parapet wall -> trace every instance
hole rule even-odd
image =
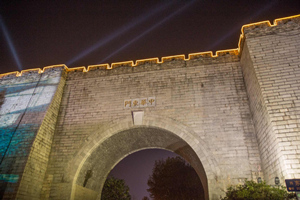
[[[144,108],[145,115],[169,118],[188,127],[187,131],[192,130],[195,138],[207,145],[203,165],[208,166],[206,170],[210,192],[210,199],[218,198],[227,185],[239,183],[246,178],[255,180],[259,176],[263,177],[268,183],[273,184],[274,177],[279,177],[282,184],[285,178],[300,178],[300,140],[299,136],[300,128],[300,48],[300,15],[275,20],[273,26],[268,20],[243,26],[237,49],[217,51],[215,55],[211,52],[206,52],[189,54],[187,58],[183,55],[146,59],[108,64],[92,65],[85,67],[68,68],[64,65],[59,65],[8,73],[0,75],[0,106],[1,156],[0,173],[2,177],[0,196],[9,199],[69,199],[72,185],[69,177],[65,176],[69,162],[91,134],[104,129],[122,119],[131,118],[131,111],[123,108],[124,99],[155,97],[157,101],[156,107]],[[187,143],[196,143],[191,138]]]
[[[188,58],[184,55],[178,55],[163,57],[159,60],[159,58],[152,58],[142,59],[134,61],[129,61],[119,62],[110,64],[105,64],[89,65],[87,68],[83,66],[81,67],[69,68],[64,65],[56,65],[44,67],[43,69],[38,68],[25,70],[18,72],[17,71],[0,74],[0,78],[4,78],[15,76],[21,76],[24,74],[35,72],[38,73],[42,73],[50,68],[57,67],[64,67],[67,71],[72,72],[76,71],[87,72],[94,71],[100,69],[100,70],[107,69],[111,70],[120,67],[133,67],[140,66],[138,67],[146,66],[150,64],[161,64],[176,60],[184,61],[201,60],[203,64],[207,64],[219,62],[227,62],[238,61],[240,56],[243,49],[243,45],[245,38],[256,37],[264,35],[274,34],[276,32],[285,32],[299,27],[300,22],[300,15],[291,16],[283,18],[275,19],[273,24],[270,23],[270,21],[265,21],[254,23],[249,24],[242,26],[241,30],[241,34],[238,43],[238,48],[234,49],[222,50],[217,51],[214,55],[212,51],[194,53],[188,54]]]

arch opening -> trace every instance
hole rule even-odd
[[[155,127],[146,127],[141,126],[129,129],[118,132],[100,143],[98,145],[89,155],[79,170],[78,175],[74,181],[73,188],[75,200],[83,198],[87,200],[101,200],[101,192],[105,181],[110,171],[114,168],[116,164],[129,155],[140,150],[157,148],[171,151],[179,155],[187,161],[194,168],[198,175],[203,187],[205,199],[208,200],[208,183],[206,173],[199,158],[195,152],[186,141],[175,134],[167,130]]]
[[[122,159],[110,172],[106,180],[107,181],[113,182],[111,178],[122,179],[129,188],[129,192],[131,196],[131,199],[142,199],[147,196],[149,199],[152,193],[146,190],[153,188],[152,194],[159,195],[163,195],[164,192],[171,191],[172,196],[177,196],[172,198],[173,199],[180,198],[180,195],[183,195],[182,199],[187,195],[193,199],[204,200],[204,192],[202,184],[195,170],[185,159],[173,152],[168,150],[154,148],[156,149],[146,149],[135,152]],[[101,196],[106,195],[111,195],[107,187],[105,195],[104,192],[105,183],[102,190]],[[161,186],[157,187],[155,186],[162,184],[166,186],[164,190],[156,190]],[[150,177],[152,177],[151,182],[156,184],[151,187],[147,184]],[[154,169],[156,165],[156,175],[158,172],[162,175],[153,177]]]

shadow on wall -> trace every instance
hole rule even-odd
[[[3,102],[4,104],[5,95],[5,91],[7,90],[4,90],[0,92],[0,111],[2,106]]]

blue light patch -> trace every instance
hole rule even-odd
[[[17,183],[19,179],[19,175],[11,174],[0,174],[0,181],[11,183]]]

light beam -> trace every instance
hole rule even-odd
[[[138,18],[134,21],[125,25],[111,34],[104,38],[98,41],[98,42],[87,49],[83,51],[79,54],[67,62],[66,61],[66,65],[70,65],[82,58],[101,47],[102,46],[108,43],[117,37],[123,34],[136,26],[141,23],[145,21],[155,14],[159,12],[164,10],[171,5],[175,1],[165,1],[168,2],[163,4],[164,5],[160,5],[150,11],[144,15],[137,17]]]
[[[5,39],[9,47],[11,53],[12,53],[14,60],[16,63],[18,67],[19,71],[22,71],[22,66],[16,51],[14,47],[13,43],[11,39],[8,31],[4,23],[4,21],[1,15],[0,16],[0,25],[1,29],[4,34]]]
[[[194,1],[191,1],[179,9],[178,9],[174,12],[169,15],[165,18],[152,26],[141,34],[135,38],[134,38],[122,46],[117,50],[113,52],[99,62],[99,63],[103,63],[108,59],[115,55],[130,45],[140,39],[147,34],[153,30],[158,27],[162,24],[169,20],[177,14],[185,10],[186,9],[193,4],[196,0],[192,0]]]
[[[267,10],[268,10],[275,5],[278,1],[279,0],[275,0],[277,1],[274,1],[270,3],[269,3],[259,10],[252,15],[241,23],[243,26],[243,24],[247,24],[249,23],[249,19],[255,18],[256,17],[260,15],[261,13],[266,11]],[[221,38],[216,41],[206,49],[211,49],[215,47],[221,43],[226,39],[239,30],[241,26],[237,26],[239,27],[235,27],[231,29],[230,30],[230,31],[222,36]]]

